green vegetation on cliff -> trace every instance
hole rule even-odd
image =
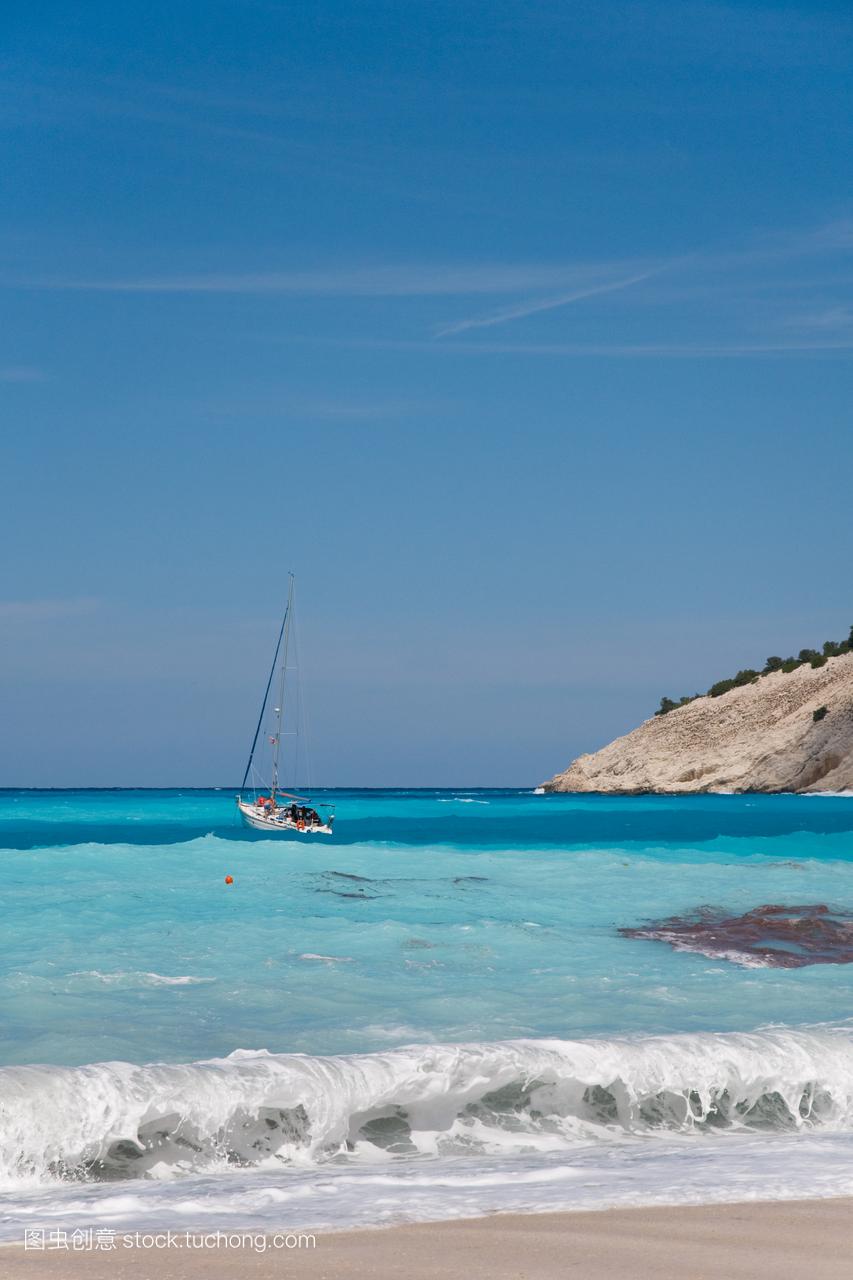
[[[702,696],[718,697],[732,689],[756,682],[760,678],[775,672],[789,673],[801,666],[808,664],[814,668],[822,667],[830,657],[835,657],[853,651],[853,625],[848,638],[841,642],[825,641],[821,651],[813,649],[801,649],[798,656],[785,659],[778,656],[768,657],[762,671],[749,668],[740,670],[735,676],[715,682],[707,691],[707,696],[697,693],[691,696],[683,696],[678,700],[662,697],[659,709],[654,714],[659,716],[685,705]]]

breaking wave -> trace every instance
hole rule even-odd
[[[320,1057],[237,1050],[228,1057],[182,1065],[111,1062],[71,1068],[40,1066],[0,1069],[0,1181],[7,1189],[64,1179],[106,1181],[128,1178],[166,1178],[218,1166],[315,1167],[329,1161],[375,1161],[415,1155],[490,1155],[565,1152],[629,1135],[698,1134],[720,1130],[795,1134],[805,1130],[853,1131],[853,1027],[801,1031],[784,1030],[573,1041],[516,1041],[459,1045],[422,1045],[363,1055]]]

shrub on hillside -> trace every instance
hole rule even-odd
[[[816,709],[813,713],[813,721],[818,722],[825,718],[828,713],[828,709],[825,705]]]
[[[804,648],[800,650],[798,656],[784,659],[777,655],[768,657],[761,672],[750,669],[744,669],[738,672],[736,676],[715,682],[707,692],[707,696],[718,697],[735,688],[757,681],[760,677],[776,672],[790,673],[807,663],[813,668],[823,667],[829,658],[853,652],[853,624],[847,639],[841,642],[825,641],[820,652],[816,649]],[[661,706],[655,715],[662,715],[703,695],[696,694],[692,697],[681,697],[678,702],[667,697],[661,699]]]

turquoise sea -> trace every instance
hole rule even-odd
[[[314,1227],[545,1208],[853,1193],[853,966],[833,963],[781,969],[737,954],[705,954],[619,934],[618,929],[711,907],[736,915],[763,905],[826,905],[840,913],[853,906],[853,798],[844,796],[567,797],[516,791],[346,791],[312,794],[337,806],[335,837],[287,840],[253,836],[238,825],[231,790],[0,792],[3,928],[0,932],[0,1230],[10,1240],[32,1225]]]

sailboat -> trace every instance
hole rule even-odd
[[[329,835],[333,834],[334,806],[325,804],[316,805],[308,798],[280,789],[279,775],[285,706],[286,686],[293,614],[294,576],[290,573],[287,601],[252,743],[240,791],[235,800],[243,825],[270,835],[304,836],[315,835]],[[268,709],[270,694],[278,667],[277,705],[273,707],[272,731],[267,735],[271,751],[271,777],[268,789],[261,785],[255,762],[259,739]],[[251,774],[252,780],[250,787],[251,798],[243,798]]]

